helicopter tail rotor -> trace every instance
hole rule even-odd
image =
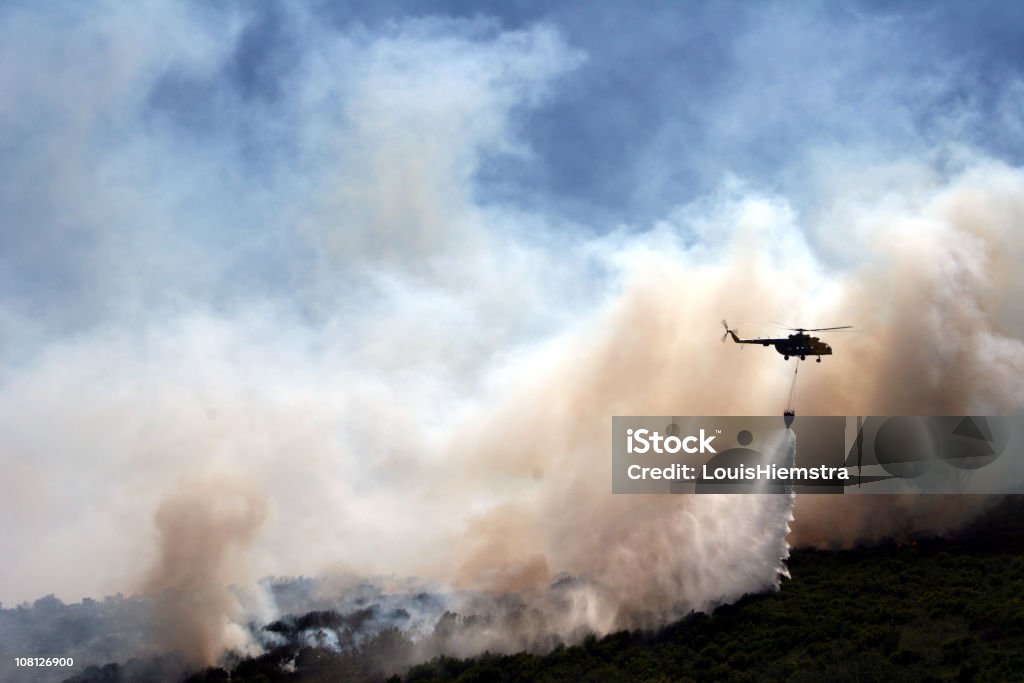
[[[725,330],[720,340],[720,342],[724,343],[729,335],[733,335],[734,340],[738,341],[734,330],[729,327],[727,321],[723,319],[721,322]],[[743,344],[740,347],[741,351],[743,348]]]

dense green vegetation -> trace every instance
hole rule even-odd
[[[486,655],[469,660],[442,658],[412,668],[402,680],[417,683],[436,681],[673,681],[682,680],[893,681],[958,680],[999,681],[1024,680],[1024,525],[1017,522],[1018,504],[1006,506],[964,540],[931,540],[903,546],[891,545],[842,552],[796,551],[789,564],[792,577],[777,593],[753,596],[720,608],[711,615],[696,615],[656,633],[620,633],[542,655]]]

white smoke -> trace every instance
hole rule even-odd
[[[167,47],[151,21],[122,10],[80,30],[110,41],[109,52],[91,53],[84,38],[64,48],[58,33],[43,42],[63,83],[88,75],[104,83],[53,136],[62,154],[35,158],[40,141],[32,137],[12,163],[53,192],[11,195],[18,215],[65,236],[70,215],[88,248],[50,254],[52,269],[72,279],[58,305],[34,291],[47,315],[0,303],[7,362],[0,375],[0,529],[13,562],[0,565],[0,596],[6,603],[53,592],[70,599],[138,588],[192,590],[205,609],[177,615],[208,636],[178,646],[209,662],[231,643],[224,630],[245,620],[221,584],[251,585],[261,575],[417,575],[460,591],[520,595],[541,614],[527,635],[501,625],[452,649],[513,648],[538,635],[652,626],[775,585],[784,573],[791,499],[784,497],[612,496],[608,427],[613,414],[777,414],[785,405],[792,369],[774,354],[717,343],[718,321],[773,318],[802,325],[856,324],[859,334],[830,340],[837,355],[801,374],[800,413],[841,414],[1012,412],[1021,410],[1024,324],[1016,267],[1024,253],[1024,171],[966,150],[942,172],[917,159],[881,167],[843,159],[821,166],[814,209],[735,178],[656,221],[599,234],[542,211],[483,198],[479,180],[496,159],[529,159],[520,133],[531,111],[571,76],[584,59],[550,26],[505,31],[491,22],[427,19],[395,24],[379,34],[311,28],[314,49],[297,69],[280,110],[243,109],[256,135],[282,141],[261,170],[248,173],[245,139],[221,147],[177,132],[156,104],[190,86],[198,93],[227,58],[208,31]],[[849,502],[797,502],[794,541],[848,543],[934,523],[897,505],[891,515],[851,513]],[[213,562],[151,580],[176,535],[167,510],[210,512],[195,529],[217,528],[222,503],[231,502],[228,540],[211,548]],[[3,93],[22,93],[15,129],[61,107],[30,88],[32,74],[11,74]],[[182,495],[179,481],[244,480],[245,494]],[[167,18],[175,35],[187,35],[196,18],[187,12]],[[239,121],[230,99],[208,114]],[[6,46],[20,28],[8,22],[0,38]]]

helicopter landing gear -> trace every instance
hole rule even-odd
[[[822,362],[820,357],[819,356],[816,360],[817,363],[821,363]]]
[[[806,360],[806,356],[805,355],[801,355],[800,358],[801,361]]]
[[[784,355],[784,360],[787,360],[788,361],[790,357],[787,354],[785,357]]]

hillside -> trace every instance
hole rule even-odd
[[[854,681],[861,680],[960,680],[1003,681],[1024,679],[1024,532],[1022,497],[1011,497],[958,538],[928,539],[843,551],[796,550],[789,561],[791,576],[777,593],[750,596],[707,614],[694,615],[657,632],[618,633],[543,654],[483,655],[472,659],[436,658],[389,679],[414,683],[438,681],[635,681],[722,680]],[[258,658],[241,661],[231,672],[231,681],[317,681],[340,680],[378,681],[386,678],[381,666],[406,654],[412,646],[396,632],[384,632],[357,654],[339,654],[325,648],[285,647]],[[193,677],[193,681],[226,679],[227,670],[209,670]],[[341,626],[340,615],[319,614],[325,629]],[[293,672],[281,673],[278,664],[293,661]]]

